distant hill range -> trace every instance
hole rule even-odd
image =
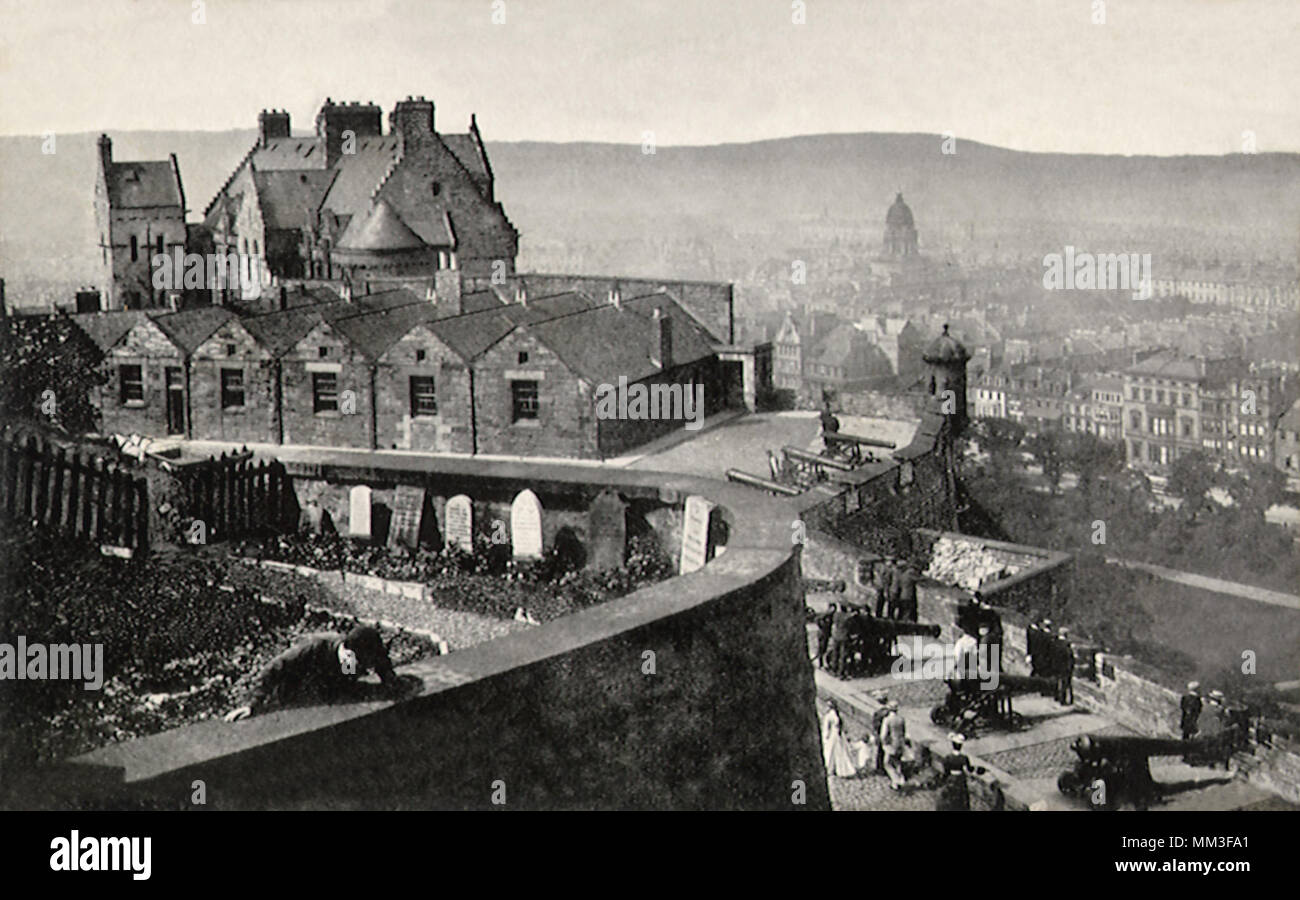
[[[488,143],[499,198],[522,235],[520,267],[547,267],[547,246],[577,248],[641,241],[753,242],[754,263],[809,242],[809,235],[879,236],[886,208],[900,188],[915,214],[923,251],[968,234],[1048,229],[1054,239],[1103,234],[1220,235],[1229,249],[1293,254],[1300,234],[1300,154],[1140,157],[1025,153],[958,139],[955,155],[942,154],[940,136],[917,134],[848,134],[807,136],[742,144],[659,148],[650,156],[638,145],[579,143]],[[0,275],[13,279],[93,279],[95,247],[92,200],[96,134],[57,135],[54,155],[43,154],[40,137],[0,137]],[[252,129],[220,132],[111,132],[116,159],[165,159],[172,151],[178,155],[192,221],[198,216],[257,137]],[[1093,247],[1088,249],[1136,252],[1146,247]]]

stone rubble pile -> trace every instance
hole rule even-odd
[[[983,585],[1018,573],[1023,567],[1010,564],[1000,559],[976,541],[942,537],[933,546],[931,559],[924,576],[941,582],[958,586],[969,591],[974,591]]]

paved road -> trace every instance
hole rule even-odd
[[[1275,591],[1189,572],[1175,570],[1156,565],[1117,558],[1107,557],[1107,562],[1113,564],[1144,571],[1162,579],[1202,589],[1231,595],[1264,603],[1296,609],[1300,609],[1300,596]]]

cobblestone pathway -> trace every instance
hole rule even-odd
[[[1074,765],[1078,758],[1071,748],[1075,736],[1070,736],[986,755],[985,760],[1013,775],[1024,778],[1054,778]],[[1133,735],[1132,731],[1120,725],[1114,725],[1091,731],[1094,735]]]

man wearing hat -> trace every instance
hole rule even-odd
[[[1064,705],[1071,705],[1073,701],[1072,681],[1074,666],[1074,659],[1069,628],[1062,626],[1058,632],[1059,636],[1053,653],[1055,664],[1055,674],[1058,680],[1058,702]]]
[[[896,582],[897,608],[893,614],[895,618],[906,621],[917,622],[918,618],[917,585],[921,577],[920,569],[914,561],[908,560],[898,577]]]
[[[1194,681],[1187,683],[1187,690],[1180,700],[1182,740],[1187,741],[1195,737],[1198,731],[1198,723],[1202,710],[1202,702],[1199,692],[1199,682]]]
[[[226,721],[236,721],[277,706],[306,702],[330,702],[344,697],[362,674],[374,670],[389,691],[395,691],[399,682],[378,629],[358,625],[345,635],[331,632],[311,635],[271,660],[260,674],[248,704],[233,710],[225,716]]]
[[[886,556],[881,566],[878,577],[877,593],[875,607],[875,617],[880,618],[891,617],[896,574],[893,559]]]
[[[888,712],[881,725],[880,739],[884,749],[884,767],[891,783],[891,790],[900,791],[907,781],[902,766],[902,755],[906,747],[906,723],[900,713],[898,701],[890,699],[887,704]]]
[[[1044,619],[1040,622],[1031,623],[1027,631],[1027,662],[1031,665],[1031,676],[1047,676],[1049,659],[1048,642],[1052,627],[1051,619]]]
[[[875,752],[874,771],[880,774],[885,774],[884,763],[884,744],[881,738],[881,731],[883,724],[889,713],[889,699],[885,691],[874,691],[872,696],[880,706],[871,714],[871,732],[875,746]]]

